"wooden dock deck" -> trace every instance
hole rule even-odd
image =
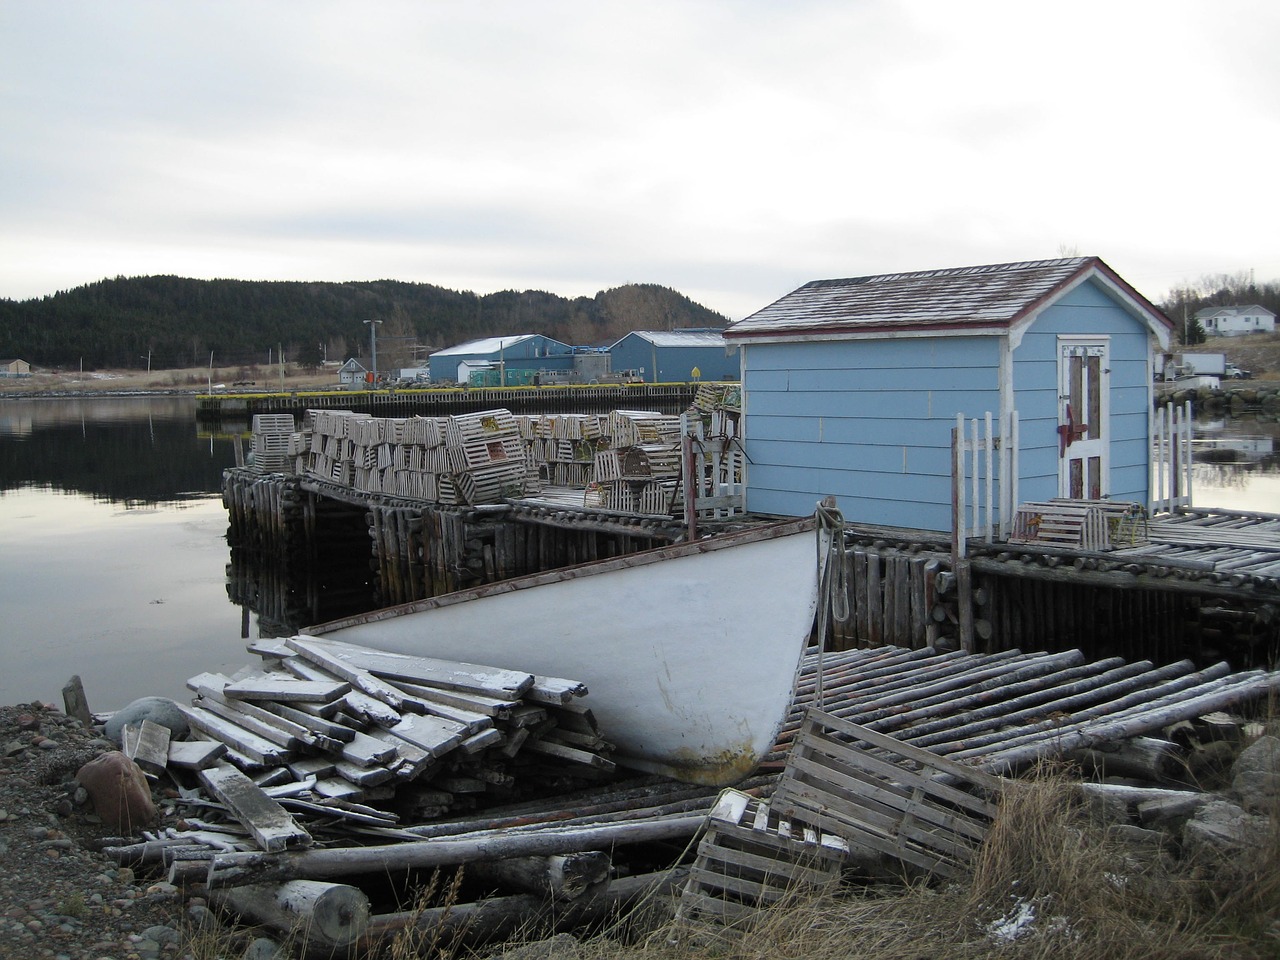
[[[299,416],[309,409],[347,410],[385,417],[471,413],[500,407],[515,413],[600,412],[623,408],[642,408],[680,412],[693,401],[702,382],[673,383],[517,386],[513,387],[305,391],[265,393],[228,393],[208,394],[197,397],[196,422],[250,421],[255,414],[288,414]]]
[[[1188,509],[1177,513],[1158,516],[1148,523],[1149,544],[1114,551],[1119,555],[1144,562],[1171,563],[1224,573],[1235,573],[1257,578],[1280,578],[1280,515],[1216,509]]]

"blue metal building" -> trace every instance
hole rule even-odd
[[[1020,503],[1059,496],[1103,497],[1149,504],[1151,497],[1151,435],[1154,351],[1167,347],[1172,323],[1096,256],[810,282],[725,330],[726,340],[741,347],[748,510],[765,513],[806,516],[825,495],[835,495],[847,519],[937,531],[951,528],[951,433],[957,414],[1004,423],[1017,411],[1020,441],[1012,470]]]
[[[738,380],[739,363],[736,351],[730,355],[721,328],[692,328],[667,331],[633,331],[617,341],[609,349],[612,370],[616,373],[631,370],[638,371],[646,382],[684,382],[696,379],[705,381],[720,380]]]
[[[527,334],[501,337],[494,337],[471,341],[435,352],[428,357],[431,382],[458,381],[459,365],[474,365],[491,364],[505,370],[538,371],[572,371],[574,363],[573,349],[568,345],[540,334]]]

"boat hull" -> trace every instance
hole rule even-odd
[[[789,706],[798,669],[813,626],[818,600],[818,557],[813,520],[779,524],[506,581],[311,627],[307,634],[398,653],[458,660],[583,681],[602,734],[617,746],[616,760],[630,766],[702,784],[727,785],[749,774],[772,745]]]

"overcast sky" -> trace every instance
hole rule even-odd
[[[1280,280],[1280,4],[1270,0],[1108,0],[1104,2],[816,0],[630,0],[295,2],[260,0],[0,0],[0,297],[26,300],[115,275],[173,274],[205,278],[328,280],[401,279],[478,292],[534,288],[574,297],[634,281],[671,286],[735,320],[810,280],[1080,254],[1099,255],[1152,300],[1205,274],[1254,270],[1258,281]]]

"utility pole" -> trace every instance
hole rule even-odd
[[[384,321],[377,319],[367,319],[362,322],[370,326],[371,346],[371,359],[373,384],[373,388],[376,389],[378,381],[377,370],[376,336],[376,326]]]

